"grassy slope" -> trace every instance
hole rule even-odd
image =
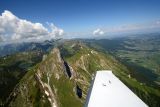
[[[18,93],[17,97],[10,103],[11,106],[15,106],[19,107],[20,105],[27,106],[44,106],[48,105],[49,106],[50,104],[46,98],[47,97],[42,97],[45,95],[43,94],[42,94],[35,80],[34,75],[34,74],[38,72],[36,71],[39,70],[41,74],[42,72],[42,78],[41,78],[44,83],[47,83],[47,72],[52,72],[52,75],[50,79],[50,85],[52,89],[53,92],[56,93],[56,98],[60,107],[75,107],[76,104],[76,107],[80,107],[82,106],[82,102],[78,99],[74,91],[74,87],[75,87],[74,81],[70,80],[64,73],[64,69],[62,65],[57,60],[57,55],[55,54],[49,54],[47,58],[43,61],[40,63],[36,65],[36,67],[29,71],[20,82],[18,87],[18,90],[22,90],[21,91],[21,93]],[[59,74],[60,78],[58,79],[57,80],[55,76],[57,74]],[[24,86],[28,89],[27,90],[26,92],[25,89],[21,89],[22,86]],[[55,63],[56,67],[52,68],[54,65]],[[28,99],[29,103],[27,103],[27,101]]]
[[[3,104],[6,100],[6,99],[9,95],[15,86],[19,81],[25,74],[28,69],[33,66],[38,62],[41,61],[41,54],[37,55],[37,52],[25,52],[23,53],[18,53],[13,55],[2,57],[0,59],[0,82],[1,80],[0,85],[0,92],[2,92],[4,93],[1,93],[0,100],[0,105],[4,105]]]
[[[10,103],[9,101],[9,106],[16,107],[29,107],[27,106],[31,107],[33,106],[35,107],[39,107],[50,106],[50,105],[47,99],[45,98],[47,97],[43,97],[43,95],[34,77],[35,72],[36,74],[36,69],[38,68],[39,64],[36,65],[36,66],[31,69],[31,70],[26,73],[26,74],[21,80],[18,84],[13,92],[16,93],[16,97],[13,97],[13,98]]]

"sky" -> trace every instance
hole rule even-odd
[[[0,0],[0,40],[2,41],[10,40],[25,39],[27,35],[21,34],[23,30],[26,34],[28,31],[31,36],[27,39],[33,39],[37,38],[42,39],[44,34],[49,38],[60,36],[71,38],[77,37],[80,38],[86,37],[87,35],[92,36],[106,36],[111,34],[115,34],[125,32],[132,32],[159,31],[160,27],[160,0]],[[12,15],[16,17],[13,21],[7,17]],[[37,31],[41,38],[36,36]],[[31,30],[25,31],[26,27]],[[22,27],[22,23],[25,25]],[[30,34],[34,32],[34,35]],[[38,23],[40,25],[35,25]],[[15,28],[19,28],[18,30]]]

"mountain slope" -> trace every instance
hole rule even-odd
[[[27,73],[20,81],[13,91],[8,99],[8,103],[5,105],[14,106],[18,106],[16,107],[23,106],[48,106],[50,105],[54,107],[81,107],[84,105],[88,89],[93,76],[97,70],[104,70],[102,69],[112,70],[114,74],[118,77],[128,86],[144,101],[149,105],[155,107],[159,105],[160,92],[156,89],[152,88],[140,83],[134,78],[130,75],[130,71],[123,65],[108,54],[96,51],[88,47],[83,43],[75,41],[70,41],[58,46],[58,48],[54,48],[50,53],[43,58],[43,61],[38,64],[29,71]]]
[[[1,94],[0,99],[0,105],[4,105],[2,104],[4,103],[6,99],[12,91],[21,78],[27,73],[27,71],[37,63],[41,61],[42,57],[42,55],[43,53],[39,51],[34,51],[30,52],[25,52],[14,54],[9,56],[5,56],[0,58],[0,90]]]
[[[82,105],[81,101],[79,101],[78,96],[76,99],[76,95],[74,91],[75,85],[74,81],[70,80],[65,73],[66,72],[65,69],[64,62],[61,58],[60,55],[59,50],[55,48],[51,52],[47,57],[45,60],[40,63],[34,68],[26,74],[24,78],[20,81],[19,85],[15,89],[15,91],[13,91],[12,96],[14,96],[14,100],[13,98],[9,105],[14,106],[46,106],[52,104],[50,105],[64,106],[68,106],[71,104],[81,107]],[[50,100],[51,98],[51,102]]]

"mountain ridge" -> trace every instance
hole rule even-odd
[[[84,104],[91,80],[94,75],[95,71],[99,70],[108,69],[112,70],[115,75],[122,81],[144,101],[149,105],[153,105],[154,106],[158,105],[158,96],[160,96],[158,90],[153,89],[138,82],[135,78],[130,75],[130,71],[122,64],[113,57],[107,53],[99,52],[87,46],[83,42],[72,41],[70,42],[66,42],[51,50],[49,54],[44,55],[43,60],[31,69],[27,73],[20,81],[14,90],[9,97],[7,105],[12,106],[45,106],[56,105],[56,107],[71,107],[76,105],[78,107],[82,107]],[[150,91],[150,90],[154,90],[154,93]],[[149,96],[153,93],[153,97]],[[149,101],[152,100],[153,102]]]

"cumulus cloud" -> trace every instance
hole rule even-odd
[[[64,34],[64,30],[57,27],[52,23],[49,24],[49,25],[51,29],[50,36],[53,37],[51,36],[56,37],[60,37]]]
[[[32,41],[39,40],[50,39],[56,37],[62,36],[64,32],[63,30],[57,27],[52,23],[51,22],[50,26],[49,26],[51,30],[50,31],[40,23],[33,23],[30,21],[24,20],[26,19],[21,19],[16,16],[9,11],[7,10],[5,10],[0,17],[0,39],[4,41]]]
[[[93,35],[103,35],[104,34],[104,30],[103,32],[102,30],[98,28],[99,29],[97,29],[93,31]]]

